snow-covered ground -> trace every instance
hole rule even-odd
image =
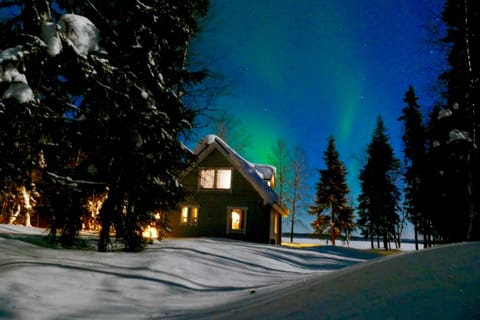
[[[357,249],[367,250],[371,248],[371,243],[367,240],[353,240],[347,243],[342,240],[336,240],[335,245],[341,247],[347,247]],[[324,239],[319,239],[304,237],[294,237],[293,242],[291,243],[300,245],[304,244],[311,245],[317,245],[328,246],[332,242],[328,242]],[[405,242],[405,241],[401,243],[400,251],[411,251],[415,250],[415,244],[412,242]],[[287,245],[291,244],[290,237],[283,237],[281,241]],[[394,242],[390,243],[391,249],[396,250]],[[423,244],[419,242],[419,250],[423,249]],[[380,242],[380,248],[383,249],[383,242]],[[374,245],[376,248],[377,244],[375,241]]]
[[[43,234],[43,230],[18,226],[0,225],[0,319],[236,319],[371,319],[400,318],[409,319],[418,314],[420,318],[473,318],[480,316],[480,247],[478,243],[449,246],[379,258],[375,254],[355,249],[325,246],[305,248],[263,245],[220,239],[205,238],[193,239],[169,239],[156,243],[141,253],[110,252],[100,253],[90,250],[47,249],[30,243]]]

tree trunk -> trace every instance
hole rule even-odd
[[[110,241],[110,229],[112,225],[114,215],[115,205],[116,200],[114,192],[110,192],[108,197],[103,204],[100,213],[101,226],[100,237],[98,245],[98,252],[106,252],[108,249],[108,245]]]
[[[384,227],[383,234],[384,249],[387,251],[389,250],[389,244],[387,232],[386,227]]]
[[[295,220],[294,213],[292,213],[291,227],[290,234],[290,240],[291,244],[293,242],[294,226]]]
[[[332,206],[331,215],[332,213],[331,222],[331,236],[332,246],[335,246],[335,221],[334,210]]]
[[[100,237],[98,245],[98,251],[101,252],[107,252],[108,247],[108,243],[110,242],[109,232],[111,224],[109,221],[105,220],[106,221],[102,221],[102,228],[100,233]]]
[[[418,252],[419,249],[418,242],[418,228],[416,218],[414,221],[414,234],[415,244],[415,248]]]
[[[370,235],[371,249],[374,249],[374,239],[372,227],[370,225],[369,229]]]
[[[296,197],[294,197],[292,205],[292,216],[291,225],[290,236],[290,240],[291,244],[293,242],[294,232],[295,217],[296,209]]]

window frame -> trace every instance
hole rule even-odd
[[[276,235],[280,234],[280,229],[281,221],[280,214],[276,213],[274,213],[273,220],[273,231],[274,235]]]
[[[229,167],[201,167],[200,169],[199,167],[198,178],[198,189],[204,191],[231,191],[233,183],[232,184],[233,176],[233,168]],[[219,171],[227,171],[230,173],[229,178],[230,179],[228,188],[221,187],[221,188],[217,185],[219,185]],[[204,172],[205,171],[213,171],[213,186],[211,187],[205,187],[202,182],[204,180],[202,172]]]
[[[228,207],[227,208],[227,223],[226,230],[227,234],[246,234],[247,225],[248,207],[236,206],[230,206]],[[240,210],[242,213],[242,228],[240,229],[233,229],[232,226],[232,213],[236,210]]]
[[[199,206],[189,205],[182,205],[180,208],[180,223],[178,223],[182,226],[189,226],[198,227],[199,215]],[[187,215],[186,217],[187,221],[185,221],[184,209],[186,209]],[[194,213],[196,213],[196,218],[194,214]]]

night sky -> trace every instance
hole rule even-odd
[[[358,175],[364,161],[366,147],[370,140],[378,115],[382,116],[388,129],[392,144],[401,158],[401,125],[397,120],[404,105],[402,100],[409,85],[413,85],[424,112],[430,108],[436,93],[432,88],[442,62],[441,55],[432,40],[431,27],[439,16],[443,4],[442,0],[265,0],[211,0],[210,16],[203,27],[203,31],[193,45],[193,53],[204,57],[211,71],[221,75],[229,85],[227,94],[218,98],[215,107],[225,109],[240,121],[240,127],[251,135],[250,145],[242,151],[242,155],[252,162],[267,163],[274,143],[279,138],[285,139],[291,147],[298,145],[306,151],[313,184],[319,179],[316,169],[324,168],[323,155],[330,133],[336,138],[337,147],[349,173],[348,181],[356,200],[359,191]]]

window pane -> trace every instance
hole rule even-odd
[[[181,212],[181,223],[183,224],[187,224],[188,222],[188,207],[182,207]]]
[[[278,234],[279,232],[279,216],[280,215],[276,214],[274,216],[274,234]]]
[[[238,209],[234,209],[231,213],[231,230],[242,230],[243,228],[243,211]]]
[[[202,188],[209,189],[213,189],[214,187],[214,182],[215,170],[211,169],[205,169],[200,171],[200,184]]]
[[[192,210],[191,223],[193,225],[197,225],[198,223],[198,208],[195,207],[190,209]]]
[[[217,189],[230,189],[231,187],[231,170],[229,169],[219,169],[218,171],[217,169],[217,174],[216,185]]]

